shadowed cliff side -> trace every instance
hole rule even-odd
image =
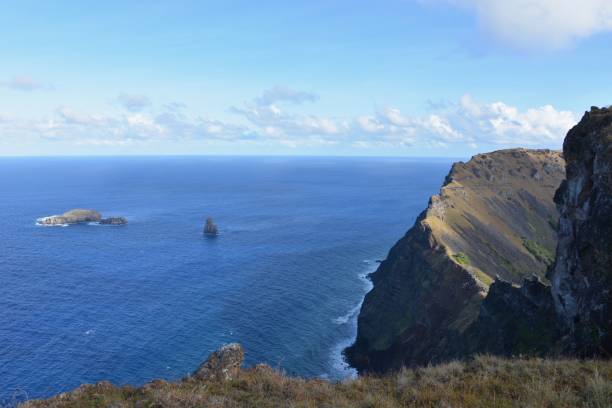
[[[568,134],[564,144],[564,154],[567,158],[567,177],[555,197],[561,214],[559,233],[558,255],[554,266],[551,271],[552,292],[556,310],[563,327],[569,333],[564,340],[564,347],[574,354],[590,356],[595,355],[612,356],[612,108],[592,108]]]
[[[474,156],[470,162],[454,164],[439,194],[431,198],[429,205],[406,235],[391,250],[372,277],[374,288],[365,298],[358,320],[358,336],[355,344],[345,351],[349,362],[361,371],[381,372],[407,365],[425,364],[445,357],[453,347],[449,343],[460,336],[477,319],[482,302],[496,276],[515,284],[534,274],[543,279],[547,269],[554,259],[558,213],[553,200],[554,193],[564,177],[564,162],[559,151],[512,149]]]

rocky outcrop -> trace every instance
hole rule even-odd
[[[109,217],[101,219],[99,223],[103,225],[124,225],[128,223],[127,219],[124,217]]]
[[[556,262],[550,273],[553,297],[557,313],[567,334],[564,344],[568,351],[580,355],[612,355],[612,108],[592,108],[568,134],[564,143],[564,155],[567,161],[566,178],[555,197],[561,214]]]
[[[214,236],[218,235],[218,228],[216,224],[214,222],[212,218],[207,218],[204,228],[203,233],[206,235],[210,236]]]
[[[558,213],[552,197],[564,177],[564,162],[559,151],[512,149],[474,156],[468,163],[456,163],[452,168],[439,194],[431,198],[428,208],[420,215],[411,229],[391,250],[372,277],[374,288],[365,298],[358,320],[358,334],[355,344],[345,351],[349,362],[361,372],[367,371],[382,372],[406,366],[425,364],[445,358],[454,347],[452,341],[461,337],[478,318],[482,304],[496,276],[510,284],[518,285],[534,274],[542,280],[554,257]],[[501,282],[494,290],[502,287]]]
[[[481,306],[478,318],[459,338],[452,342],[446,357],[450,359],[476,354],[492,354],[509,357],[514,356],[542,356],[560,353],[554,345],[560,334],[556,319],[554,307],[549,285],[541,281],[539,277],[534,275],[530,278],[525,279],[521,287],[502,280],[495,281],[491,286],[488,294]]]
[[[208,380],[213,379],[225,381],[230,380],[237,375],[244,360],[244,352],[242,346],[237,343],[232,343],[224,346],[210,355],[206,361],[199,366],[192,376],[199,380]]]
[[[61,215],[56,215],[40,218],[36,221],[42,225],[65,225],[82,223],[93,222],[99,222],[102,218],[101,214],[97,211],[85,209],[74,209],[64,213]]]

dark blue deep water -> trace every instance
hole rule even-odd
[[[369,284],[363,277],[409,227],[447,174],[451,160],[336,158],[213,158],[209,157],[139,158],[0,158],[0,405],[15,399],[43,397],[90,382],[106,379],[118,384],[140,384],[155,378],[176,379],[193,370],[209,353],[224,343],[238,341],[245,347],[247,364],[264,362],[300,376],[323,376],[335,380],[352,374],[342,363],[339,351],[354,338],[357,308]],[[127,216],[130,225],[121,227],[89,225],[42,227],[34,224],[38,217],[61,213],[72,208],[93,208],[106,215]],[[206,216],[213,216],[222,233],[216,239],[203,238],[201,229]]]

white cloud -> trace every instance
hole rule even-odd
[[[150,99],[145,95],[121,93],[117,98],[118,101],[124,109],[128,110],[130,112],[139,112],[151,105]]]
[[[481,141],[496,144],[521,145],[526,146],[560,144],[563,140],[567,132],[578,120],[573,112],[557,110],[551,105],[546,105],[534,108],[530,108],[522,112],[518,109],[501,102],[496,102],[485,104],[475,102],[469,95],[464,95],[458,104],[449,115],[465,128],[464,133],[469,132]]]
[[[254,100],[240,108],[231,108],[241,119],[230,122],[191,113],[182,106],[178,109],[167,108],[156,112],[153,108],[138,112],[116,112],[112,115],[84,113],[65,106],[58,108],[49,116],[37,119],[23,119],[0,115],[0,143],[17,145],[23,140],[41,140],[105,146],[120,146],[153,142],[176,143],[191,141],[256,144],[260,146],[299,148],[297,147],[342,145],[346,148],[371,149],[401,149],[409,146],[421,149],[437,149],[443,151],[474,149],[490,150],[518,146],[560,148],[565,134],[578,121],[574,113],[557,109],[551,105],[521,109],[499,101],[482,103],[465,94],[458,101],[441,104],[426,114],[410,115],[393,106],[375,112],[340,118],[288,111],[275,104],[260,105]]]
[[[444,117],[437,114],[432,114],[421,117],[413,117],[403,114],[397,107],[388,107],[374,115],[357,117],[356,122],[358,128],[367,133],[375,133],[380,135],[388,141],[395,141],[401,144],[408,144],[412,145],[420,141],[424,144],[430,145],[433,141],[440,143],[449,141],[454,142],[464,140],[464,136],[460,132],[453,128],[453,125]]]
[[[380,133],[385,132],[386,128],[384,124],[381,123],[375,116],[369,115],[364,115],[356,118],[355,120],[358,127],[362,130],[367,133]]]
[[[322,142],[331,140],[329,136],[337,137],[347,133],[350,127],[347,121],[338,120],[330,117],[323,117],[315,115],[294,114],[286,111],[279,103],[286,102],[296,105],[306,101],[314,101],[318,99],[317,95],[284,87],[276,87],[265,91],[260,96],[247,103],[242,107],[231,107],[230,111],[245,118],[263,135],[277,139],[290,138],[295,141],[299,139],[309,139],[311,143],[315,138]]]
[[[555,49],[565,47],[576,41],[598,33],[612,31],[612,0],[446,0],[448,2],[462,6],[474,11],[482,25],[488,30],[494,33],[503,40],[518,47],[530,49],[545,47]]]
[[[532,108],[522,111],[517,108],[501,102],[481,103],[476,101],[469,95],[464,95],[457,103],[447,103],[433,113],[421,116],[404,115],[397,107],[388,107],[373,115],[362,115],[355,119],[354,133],[361,133],[359,147],[367,145],[364,135],[369,135],[369,142],[405,144],[438,148],[461,145],[473,148],[484,145],[488,148],[496,148],[516,146],[559,148],[567,132],[578,120],[573,112],[558,110],[551,105]]]
[[[421,120],[421,126],[428,131],[433,134],[438,136],[441,140],[448,141],[460,141],[464,139],[464,136],[459,131],[455,130],[449,122],[447,118],[444,118],[438,115],[433,114]]]
[[[29,76],[25,75],[20,76],[16,76],[7,81],[0,82],[0,86],[1,85],[12,90],[19,91],[23,91],[27,92],[31,91],[47,89],[52,89],[52,86],[44,84],[41,82]]]

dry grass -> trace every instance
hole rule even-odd
[[[425,368],[405,370],[399,373],[383,377],[365,377],[338,383],[314,379],[308,380],[288,377],[264,365],[244,370],[234,379],[226,382],[211,381],[202,382],[191,379],[175,383],[157,381],[138,388],[126,386],[115,387],[108,383],[82,386],[70,393],[60,395],[45,401],[32,401],[21,405],[25,408],[44,407],[238,407],[390,407],[572,407],[590,407],[595,408],[612,407],[612,361],[545,360],[541,359],[511,360],[481,356],[469,362],[453,362]]]

